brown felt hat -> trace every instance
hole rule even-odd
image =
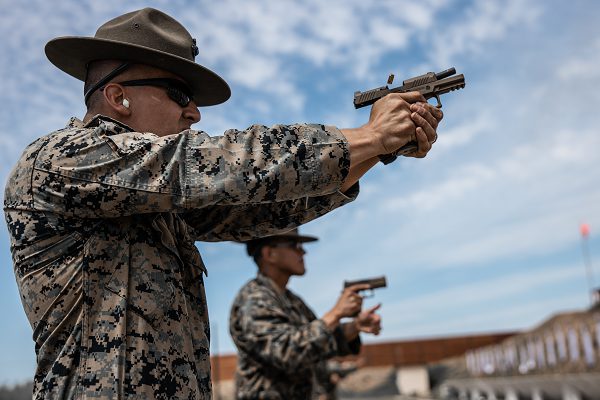
[[[249,256],[254,256],[259,249],[266,245],[270,243],[283,241],[298,242],[303,243],[316,241],[319,239],[312,236],[300,235],[298,230],[299,229],[295,228],[286,233],[264,237],[263,238],[255,239],[246,242],[246,251]]]
[[[196,42],[182,25],[167,14],[152,8],[145,8],[116,17],[99,27],[94,37],[58,37],[48,42],[45,47],[45,52],[49,60],[61,70],[80,80],[85,81],[88,65],[91,61],[113,59],[149,65],[171,72],[184,79],[193,91],[193,99],[198,106],[206,106],[218,104],[227,100],[231,94],[228,84],[218,75],[195,62],[195,56],[199,54]]]

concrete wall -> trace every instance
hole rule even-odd
[[[419,397],[425,397],[430,395],[430,387],[428,369],[424,366],[415,366],[413,367],[402,367],[397,370],[396,384],[401,394],[406,395],[411,395]]]
[[[497,343],[514,335],[515,332],[490,334],[411,340],[363,345],[359,355],[345,358],[351,360],[359,360],[362,367],[385,366],[399,367],[421,365],[464,354],[468,350]],[[237,356],[234,354],[225,354],[211,357],[212,373],[213,381],[230,380],[234,378]]]

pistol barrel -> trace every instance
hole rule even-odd
[[[437,79],[442,79],[450,76],[455,74],[456,72],[455,68],[453,67],[450,68],[444,71],[435,74]]]
[[[359,280],[351,281],[344,281],[344,288],[359,284],[368,284],[370,287],[370,289],[375,289],[385,287],[387,287],[386,277],[384,276],[380,276],[382,277],[375,277],[377,278]]]

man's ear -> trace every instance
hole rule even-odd
[[[261,253],[261,259],[268,262],[273,258],[275,248],[274,250],[274,248],[267,245],[265,245],[260,249]]]
[[[130,99],[124,105],[125,95],[124,88],[120,85],[115,83],[110,83],[105,86],[103,91],[103,95],[106,103],[108,107],[116,113],[122,116],[131,116]]]

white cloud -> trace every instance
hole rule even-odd
[[[396,339],[429,336],[446,336],[454,334],[463,335],[467,334],[529,330],[537,326],[556,313],[580,310],[585,301],[585,294],[574,294],[570,295],[526,302],[517,307],[491,307],[485,312],[476,313],[469,315],[457,315],[453,312],[445,310],[446,318],[436,315],[425,315],[428,317],[412,323],[406,323],[398,318],[384,320],[383,325],[386,337]],[[366,343],[373,340],[372,338],[367,338]],[[385,324],[387,320],[391,320],[389,324]],[[390,312],[388,315],[395,315]]]
[[[450,200],[460,199],[495,177],[495,172],[491,168],[481,165],[472,165],[462,168],[456,172],[456,176],[444,182],[438,182],[434,183],[427,189],[406,195],[401,195],[398,197],[389,197],[382,201],[383,211],[387,213],[391,213],[396,212],[400,209],[417,209],[421,212],[426,212]]]
[[[205,44],[212,60],[233,69],[233,80],[241,79],[238,69],[243,69],[246,62],[256,57],[270,61],[279,68],[266,71],[251,69],[241,83],[260,81],[265,79],[252,77],[253,73],[268,75],[273,79],[289,75],[285,72],[291,67],[273,61],[284,56],[301,59],[317,67],[326,65],[353,68],[358,77],[362,76],[387,52],[406,48],[411,38],[428,28],[435,13],[443,4],[438,2],[422,5],[412,3],[382,2],[366,6],[364,2],[355,1],[337,2],[323,2],[314,0],[301,3],[275,2],[268,1],[245,3],[222,2],[213,6],[209,13],[209,18],[201,20],[187,19],[193,29],[202,35],[201,43]]]
[[[525,264],[518,269],[522,272],[507,274],[498,278],[472,282],[442,290],[413,297],[404,301],[387,303],[386,307],[392,314],[402,315],[405,322],[420,318],[419,313],[425,313],[440,309],[440,304],[449,309],[462,310],[477,309],[485,304],[498,303],[522,295],[529,295],[554,284],[584,278],[583,270],[580,265],[552,266],[531,271]],[[512,307],[512,301],[507,305]]]
[[[509,1],[484,1],[474,2],[465,10],[456,10],[461,15],[448,26],[441,26],[436,30],[432,42],[433,50],[430,58],[440,65],[451,65],[456,56],[468,54],[484,55],[490,51],[483,45],[493,43],[502,39],[511,29],[520,28],[536,23],[541,13],[541,6],[534,0],[511,0]]]
[[[454,168],[446,180],[432,181],[429,186],[420,191],[387,198],[381,202],[386,212],[394,212],[404,208],[409,209],[422,208],[426,211],[452,200],[464,200],[468,196],[477,195],[477,191],[485,190],[483,186],[492,184],[496,187],[503,184],[513,184],[521,182],[528,186],[530,190],[537,190],[530,186],[549,177],[560,179],[562,174],[571,175],[572,168],[579,166],[585,168],[590,160],[597,158],[595,149],[600,145],[600,139],[594,131],[580,131],[576,132],[560,131],[556,133],[547,132],[545,138],[509,149],[507,154],[503,155],[500,159],[477,163],[466,164]],[[463,134],[471,139],[479,130],[476,123]],[[449,133],[451,143],[453,135],[460,135],[460,133]],[[573,141],[573,137],[578,137],[578,141]],[[565,180],[570,179],[564,176]],[[543,153],[543,157],[538,156]]]
[[[578,82],[586,85],[589,80],[600,77],[600,68],[598,68],[600,60],[600,39],[596,38],[593,38],[591,43],[581,49],[576,49],[582,53],[563,61],[565,63],[560,64],[556,72],[557,77],[562,80],[575,83]]]

